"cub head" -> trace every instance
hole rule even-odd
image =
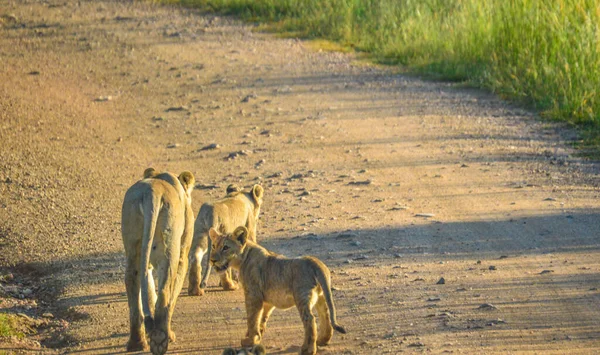
[[[145,169],[145,170],[143,174],[143,179],[151,178],[159,174],[158,173],[158,172],[153,168],[152,167]]]
[[[178,177],[179,180],[182,185],[187,196],[189,198],[191,197],[191,193],[194,188],[195,183],[195,179],[192,173],[188,171],[183,171]]]
[[[248,228],[241,226],[236,228],[232,234],[228,235],[219,234],[214,228],[209,229],[209,234],[212,244],[212,249],[210,259],[214,269],[218,272],[225,272],[230,266],[235,268],[239,267],[246,245],[248,237]]]

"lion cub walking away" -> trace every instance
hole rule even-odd
[[[266,328],[266,323],[274,308],[286,309],[296,306],[300,313],[305,329],[305,337],[300,354],[316,354],[317,346],[329,344],[334,329],[339,332],[345,334],[346,330],[336,322],[336,310],[332,299],[330,273],[327,267],[317,258],[307,256],[299,258],[289,259],[271,252],[250,240],[247,228],[240,226],[230,235],[222,235],[212,228],[208,231],[214,247],[211,256],[211,261],[217,272],[223,272],[230,268],[239,270],[241,282],[244,290],[248,329],[246,336],[241,342],[241,346],[248,347],[260,343]],[[319,328],[317,333],[315,318],[311,310],[315,305],[319,318]]]
[[[130,335],[126,351],[139,351],[147,349],[146,334],[150,341],[150,349],[153,354],[164,354],[167,350],[169,341],[175,341],[175,335],[171,330],[171,319],[177,298],[181,290],[187,270],[189,249],[192,241],[194,216],[191,206],[191,195],[194,185],[194,176],[189,172],[183,172],[178,177],[168,172],[158,173],[150,167],[144,173],[144,178],[133,185],[126,192],[122,208],[122,236],[127,260],[125,281],[130,315]],[[157,272],[159,290],[157,296],[152,273],[154,267]]]
[[[250,191],[243,190],[233,184],[228,186],[226,197],[211,203],[204,203],[201,207],[196,219],[194,227],[194,236],[190,256],[190,269],[188,295],[203,295],[212,266],[207,261],[207,266],[203,271],[201,265],[204,254],[210,255],[212,246],[208,233],[209,229],[213,228],[223,233],[231,233],[237,226],[246,226],[249,231],[249,236],[252,241],[256,241],[256,227],[263,199],[264,189],[259,185],[254,185]],[[238,288],[236,284],[231,277],[231,271],[221,274],[221,286],[226,290],[234,290]]]
[[[228,348],[223,351],[222,355],[266,355],[266,350],[263,345],[259,344],[258,344],[250,348],[242,348],[238,350],[232,348]]]

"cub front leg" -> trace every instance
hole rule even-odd
[[[265,330],[266,332],[266,324],[271,314],[275,308],[275,307],[269,304],[265,303],[263,307],[263,312],[262,314],[260,328],[259,327],[261,339],[264,335]]]
[[[203,245],[207,243],[208,236],[195,232],[189,254],[190,264],[189,276],[188,295],[193,296],[200,296],[204,294],[204,291],[201,287],[202,264],[202,260],[208,248]]]
[[[259,324],[262,320],[263,308],[263,303],[262,299],[258,298],[253,298],[247,291],[245,299],[247,318],[247,329],[246,338],[241,340],[241,345],[244,347],[250,347],[261,342],[261,334],[259,328]]]

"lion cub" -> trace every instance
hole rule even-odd
[[[244,190],[235,185],[228,185],[227,190],[227,195],[222,199],[209,203],[204,203],[201,207],[194,225],[194,235],[190,253],[190,265],[188,291],[188,295],[203,295],[211,269],[210,262],[203,271],[201,263],[205,254],[210,255],[212,246],[208,234],[210,227],[225,233],[230,233],[238,226],[243,225],[247,227],[250,232],[249,236],[252,241],[256,241],[256,227],[263,199],[264,189],[258,183],[249,190]],[[221,274],[221,286],[226,290],[234,290],[238,287],[231,277],[231,271]]]
[[[214,248],[209,258],[217,272],[224,272],[229,268],[239,270],[240,281],[244,290],[248,330],[246,336],[241,342],[241,346],[248,347],[260,343],[266,327],[266,323],[274,308],[286,309],[296,306],[300,313],[305,329],[305,338],[299,354],[316,354],[317,345],[327,345],[335,330],[345,335],[346,330],[336,322],[336,312],[331,293],[330,271],[319,259],[308,256],[291,259],[271,252],[250,240],[248,228],[241,226],[234,230],[232,234],[221,235],[213,227],[208,231]],[[319,328],[318,335],[312,309],[315,305],[319,318]]]

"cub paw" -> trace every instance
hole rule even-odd
[[[233,291],[238,289],[239,288],[238,284],[232,281],[228,282],[223,282],[223,289],[226,291]]]
[[[148,350],[148,345],[146,341],[145,340],[131,341],[132,340],[128,341],[126,351],[129,352],[135,352],[144,351]]]
[[[316,355],[316,347],[307,347],[303,346],[300,351],[300,355]]]
[[[259,340],[257,336],[252,336],[254,337],[247,337],[242,339],[241,342],[241,346],[244,347],[251,347],[259,343],[260,340]]]
[[[149,336],[150,350],[153,355],[162,355],[166,353],[168,348],[169,339],[166,333],[161,330],[155,329],[150,332]]]
[[[176,342],[176,335],[171,329],[168,334],[169,334],[169,342]]]
[[[196,288],[192,288],[188,289],[188,295],[191,296],[203,296],[204,294],[204,290],[198,287],[194,287]]]

